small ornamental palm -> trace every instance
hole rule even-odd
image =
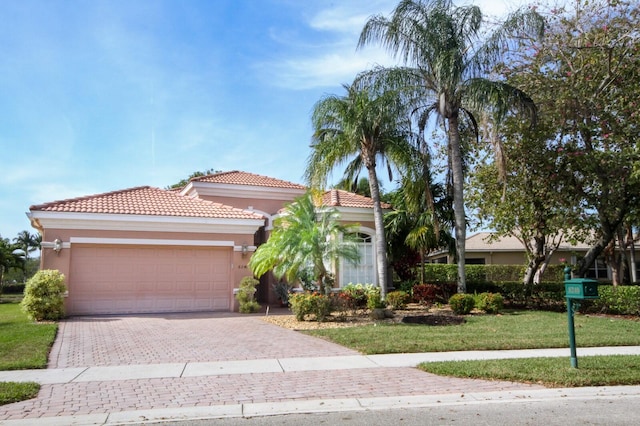
[[[278,279],[283,277],[290,282],[295,282],[301,272],[310,269],[321,293],[325,291],[324,284],[329,272],[327,265],[335,264],[340,258],[355,264],[360,260],[357,244],[351,236],[355,231],[354,227],[340,224],[338,211],[331,208],[317,207],[312,193],[309,192],[286,206],[282,215],[274,221],[274,228],[268,241],[259,247],[249,261],[249,266],[255,276],[259,277],[271,270]]]

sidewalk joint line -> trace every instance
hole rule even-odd
[[[184,363],[182,370],[179,376],[179,378],[183,378],[184,373],[187,367],[187,365],[190,363]]]
[[[85,368],[70,380],[66,383],[71,383],[73,382],[90,369],[90,367],[85,367]]]

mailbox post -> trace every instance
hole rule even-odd
[[[571,367],[578,368],[575,338],[574,317],[574,313],[579,307],[579,300],[594,299],[598,299],[598,281],[590,279],[578,278],[571,279],[570,268],[565,268],[565,290],[567,306],[569,340],[571,355]]]

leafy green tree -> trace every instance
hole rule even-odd
[[[562,242],[574,238],[574,224],[579,218],[575,196],[567,185],[571,179],[563,154],[547,143],[555,137],[547,117],[541,112],[537,126],[533,128],[519,120],[507,120],[499,130],[503,138],[501,142],[505,157],[501,166],[503,173],[499,173],[496,161],[490,157],[484,162],[479,162],[470,174],[468,205],[474,210],[480,226],[494,229],[493,237],[514,236],[521,242],[527,256],[527,266],[523,279],[524,284],[537,283],[552,255]]]
[[[332,95],[326,96],[315,104],[312,115],[313,135],[312,152],[307,161],[306,178],[313,187],[323,188],[332,169],[345,164],[345,178],[350,181],[363,167],[367,170],[370,193],[373,201],[374,222],[376,233],[376,249],[377,275],[382,297],[386,297],[387,279],[387,256],[380,188],[377,172],[378,160],[386,165],[391,180],[391,164],[402,166],[408,162],[412,154],[411,144],[416,142],[417,135],[412,130],[411,123],[402,98],[398,92],[390,91],[378,92],[369,87],[343,86],[347,92],[345,96]]]
[[[541,17],[533,11],[519,12],[512,15],[483,42],[483,20],[480,8],[476,6],[454,7],[452,0],[401,0],[389,18],[374,15],[366,24],[360,36],[359,47],[378,41],[407,66],[375,69],[361,77],[365,80],[381,81],[383,85],[404,89],[416,112],[416,120],[421,129],[429,125],[429,117],[434,114],[444,122],[447,135],[449,164],[452,182],[456,245],[458,260],[458,292],[466,292],[466,285],[464,265],[465,257],[466,221],[463,190],[464,178],[463,156],[464,150],[461,128],[466,122],[476,129],[477,117],[473,115],[488,109],[497,119],[514,110],[526,111],[533,116],[535,112],[534,104],[524,92],[502,81],[489,79],[490,66],[500,58],[512,36],[528,33],[542,34],[544,23]]]
[[[574,225],[581,228],[584,233],[595,232],[595,241],[579,265],[577,275],[583,276],[597,257],[603,254],[621,232],[628,217],[634,214],[640,201],[640,147],[638,143],[640,135],[638,100],[640,96],[640,40],[637,23],[640,18],[640,5],[636,2],[584,1],[578,0],[570,7],[550,9],[545,15],[549,23],[547,34],[543,40],[521,40],[520,56],[502,70],[509,80],[531,93],[542,114],[546,115],[553,125],[554,137],[548,143],[551,148],[560,152],[567,171],[566,190],[563,194],[574,197],[582,215]]]
[[[274,227],[267,242],[259,246],[249,261],[249,266],[255,276],[260,277],[271,270],[278,279],[284,277],[291,283],[296,282],[306,271],[311,270],[318,288],[324,294],[326,281],[330,274],[328,267],[341,259],[356,264],[359,260],[358,245],[352,237],[356,231],[356,227],[341,224],[339,212],[335,209],[320,206],[321,197],[317,197],[310,191],[286,206],[281,216],[274,220]]]

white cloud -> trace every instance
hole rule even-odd
[[[382,50],[368,49],[367,54],[346,50],[348,49],[330,51],[320,56],[312,56],[291,58],[277,64],[268,64],[274,77],[271,81],[274,85],[295,90],[302,90],[326,87],[332,87],[350,83],[358,73],[367,70],[377,64],[390,64],[390,58]]]
[[[357,74],[378,64],[389,65],[393,62],[383,49],[375,47],[357,48],[358,37],[365,23],[372,15],[381,13],[386,14],[395,6],[396,1],[383,0],[364,2],[349,2],[324,8],[311,14],[306,22],[308,26],[318,38],[311,38],[303,41],[297,40],[298,44],[305,47],[288,56],[275,61],[262,62],[254,65],[266,76],[266,82],[275,86],[295,90],[305,90],[317,88],[337,87],[343,84],[349,84]],[[274,41],[291,44],[290,40],[278,36]],[[284,30],[274,29],[272,35],[286,33]]]

